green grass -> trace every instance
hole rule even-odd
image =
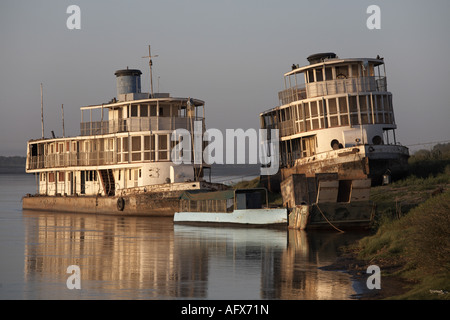
[[[373,264],[378,264],[381,268],[396,269],[395,274],[404,278],[415,284],[406,294],[396,297],[402,299],[450,299],[450,294],[439,295],[434,293],[430,293],[430,290],[439,290],[450,291],[450,190],[430,198],[413,209],[406,215],[398,219],[391,219],[385,218],[374,235],[362,239],[358,242],[359,254],[358,258],[369,261]]]
[[[396,181],[389,185],[371,188],[371,200],[376,203],[376,214],[373,226],[373,235],[364,238],[352,246],[352,250],[358,252],[358,258],[380,266],[386,276],[393,275],[398,276],[406,280],[411,284],[406,293],[391,299],[441,299],[450,300],[450,293],[438,294],[442,292],[450,292],[450,143],[428,151],[422,150],[409,158],[409,174],[406,178]]]

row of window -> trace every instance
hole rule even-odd
[[[177,106],[169,105],[165,105],[164,103],[160,103],[159,106],[154,105],[142,104],[138,104],[140,105],[135,104],[129,105],[124,108],[129,117],[155,117],[159,115],[161,117],[171,117],[176,116],[181,117],[185,117],[187,114],[186,107],[182,108],[182,105]],[[119,112],[119,118],[122,118],[123,114],[121,116],[122,108]]]
[[[39,179],[41,182],[45,182],[48,175],[48,182],[55,182],[55,177],[57,177],[58,182],[62,182],[66,181],[66,174],[68,176],[72,173],[66,172],[49,172],[47,173],[40,173]],[[88,170],[86,171],[81,171],[82,178],[81,179],[87,182],[91,182],[98,181],[98,175],[96,170]],[[141,169],[134,169],[135,173],[135,178],[141,178],[142,174]],[[124,170],[128,172],[128,179],[132,181],[132,174],[133,170]],[[122,177],[122,170],[118,170],[118,180],[121,181]],[[67,181],[69,179],[67,176]]]
[[[304,102],[263,115],[264,124],[266,128],[273,127],[279,123],[283,123],[277,127],[283,131],[284,128],[289,128],[296,132],[303,132],[318,129],[352,125],[367,124],[393,124],[394,120],[392,102],[392,96],[389,94],[380,94],[378,95],[356,95],[312,100],[314,101]]]
[[[171,134],[160,134],[156,135],[134,136],[129,137],[109,138],[105,138],[76,141],[54,142],[49,144],[45,144],[43,148],[44,154],[49,154],[69,152],[85,152],[108,151],[114,151],[116,143],[117,146],[116,150],[120,153],[129,152],[152,151],[169,152],[169,144],[172,148],[176,142],[170,141]]]
[[[39,179],[41,182],[45,182],[48,175],[48,182],[55,182],[55,177],[57,178],[58,182],[62,182],[66,181],[66,174],[68,175],[71,173],[61,172],[49,172],[47,173],[40,173]],[[90,170],[86,171],[81,171],[81,175],[82,175],[85,181],[97,181],[98,179],[96,170]]]

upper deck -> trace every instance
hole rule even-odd
[[[126,69],[115,72],[117,79],[117,97],[108,103],[81,107],[80,135],[73,137],[64,137],[42,138],[28,141],[26,170],[29,172],[50,171],[57,168],[94,167],[102,166],[131,165],[143,162],[169,162],[172,149],[176,143],[172,138],[172,132],[177,129],[184,129],[190,132],[194,131],[200,120],[202,132],[205,132],[205,102],[200,99],[172,97],[167,93],[140,93],[140,70]]]
[[[322,54],[323,58],[314,60],[310,65],[299,67],[295,65],[292,66],[292,71],[284,74],[284,85],[285,89],[279,92],[280,105],[288,104],[295,101],[330,95],[341,94],[349,94],[363,92],[387,92],[387,85],[383,58],[376,57],[376,59],[366,58],[351,58],[341,59],[334,57],[329,54]]]
[[[82,107],[81,111],[80,136],[101,135],[126,132],[149,131],[172,130],[182,128],[191,131],[193,123],[193,121],[202,121],[204,126],[204,101],[198,99],[186,98],[173,98],[166,94],[158,94],[155,98],[149,99],[132,100],[108,104]],[[97,120],[93,122],[93,113],[96,113]],[[86,112],[89,114],[89,120],[85,121]],[[107,120],[104,116],[107,109]]]

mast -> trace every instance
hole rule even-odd
[[[63,104],[61,105],[62,113],[62,129],[63,137],[65,137],[65,133],[64,120],[64,113]]]
[[[44,139],[44,126],[43,109],[43,87],[42,82],[40,86],[41,98],[41,121],[42,135],[42,139]]]
[[[149,50],[149,55],[141,58],[149,58],[149,62],[150,76],[150,85],[151,95],[152,99],[154,96],[153,91],[153,87],[152,70],[152,58],[157,57],[159,56],[157,55],[152,56],[151,53],[151,47],[150,45],[148,46]]]

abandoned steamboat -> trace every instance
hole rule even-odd
[[[292,70],[284,74],[284,90],[278,93],[280,105],[260,114],[261,128],[266,129],[278,128],[280,140],[279,156],[280,170],[277,176],[261,176],[261,180],[266,187],[273,191],[282,191],[284,205],[293,208],[300,205],[307,205],[315,207],[315,214],[308,218],[309,224],[316,218],[316,222],[325,223],[326,217],[317,205],[333,203],[327,217],[334,221],[366,223],[370,220],[371,208],[367,206],[368,210],[351,209],[352,204],[356,206],[369,199],[370,186],[390,181],[391,177],[400,176],[406,172],[409,153],[408,148],[399,144],[395,136],[396,125],[394,115],[392,93],[388,91],[384,59],[378,56],[374,58],[339,58],[334,52],[314,54],[308,57],[309,65],[303,66],[293,65]],[[314,210],[305,210],[312,215]],[[352,211],[356,212],[352,219]]]
[[[105,104],[81,107],[80,135],[75,137],[45,138],[27,141],[27,152],[26,173],[35,173],[37,182],[37,194],[23,197],[23,209],[65,212],[157,216],[172,216],[179,207],[179,197],[185,190],[223,190],[225,186],[205,181],[206,174],[210,167],[204,163],[175,165],[171,160],[171,150],[177,142],[171,140],[171,132],[180,128],[193,132],[195,122],[201,121],[203,132],[205,128],[204,101],[197,99],[172,97],[167,93],[153,93],[153,86],[150,93],[141,92],[141,70],[127,68],[115,72],[117,87],[117,97]],[[84,122],[87,112],[90,120]],[[93,113],[97,120],[93,121]]]

